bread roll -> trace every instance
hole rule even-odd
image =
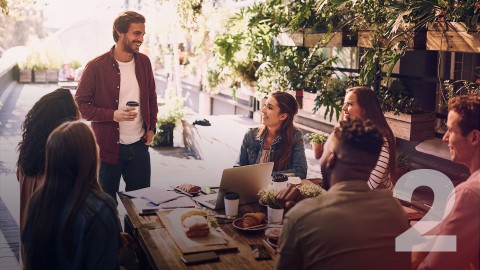
[[[183,223],[185,219],[191,216],[193,216],[197,215],[202,216],[202,213],[200,209],[194,209],[192,210],[188,210],[182,213],[180,217],[181,222]]]
[[[262,224],[265,218],[265,214],[261,212],[255,212],[253,213],[248,213],[243,216],[243,227],[246,228]]]

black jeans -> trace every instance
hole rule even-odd
[[[119,190],[120,180],[122,176],[126,184],[125,191],[130,191],[148,187],[150,186],[151,172],[150,156],[148,151],[149,146],[140,141],[129,145],[120,144],[119,162],[116,164],[111,164],[101,161],[99,180],[104,191],[116,200],[116,194]]]

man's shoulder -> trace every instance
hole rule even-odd
[[[296,204],[287,214],[288,215],[290,219],[294,219],[296,220],[301,219],[304,217],[308,217],[312,212],[313,211],[319,211],[323,208],[322,205],[322,201],[325,199],[320,197],[315,197],[317,198],[308,198],[301,201]]]
[[[148,61],[148,62],[150,61],[149,57],[145,54],[138,52],[137,54],[136,52],[137,59],[139,59],[143,61]]]
[[[459,184],[455,187],[455,192],[458,193],[468,192],[472,192],[480,196],[480,170],[478,170],[472,174],[467,180]]]
[[[88,62],[86,66],[91,66],[89,67],[95,66],[99,64],[104,63],[111,60],[111,57],[110,52],[106,52],[94,58]]]

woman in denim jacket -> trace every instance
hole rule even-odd
[[[293,96],[285,92],[273,92],[266,101],[262,110],[262,126],[251,129],[245,134],[236,165],[241,166],[269,162],[274,161],[273,175],[283,173],[292,173],[305,180],[307,173],[307,165],[303,138],[302,132],[295,127],[293,123],[294,118],[298,111],[298,106],[297,102]]]

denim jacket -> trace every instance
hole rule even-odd
[[[259,139],[256,138],[259,128],[252,128],[245,134],[240,151],[239,157],[236,162],[235,166],[242,166],[256,164],[258,163],[262,152],[265,135]],[[305,179],[307,175],[307,164],[305,152],[303,136],[301,131],[297,129],[294,136],[294,143],[291,150],[292,152],[291,159],[287,166],[288,170],[274,172],[272,175],[283,173],[293,173],[302,179]],[[270,156],[275,158],[275,152],[279,149],[282,142],[282,139],[279,135],[272,144],[270,151]]]

